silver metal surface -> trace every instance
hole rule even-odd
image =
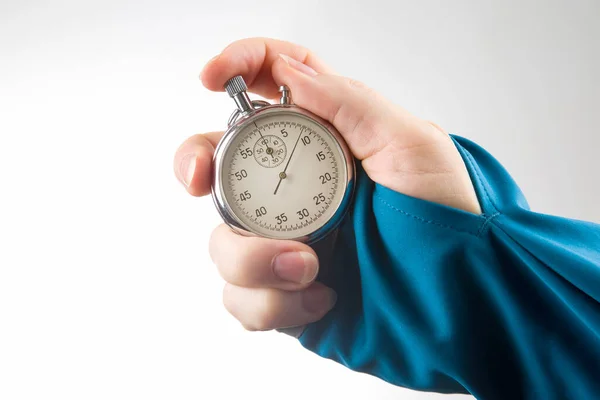
[[[254,108],[250,99],[247,93],[247,86],[242,76],[239,75],[234,77],[227,81],[225,85],[225,89],[231,98],[233,98],[236,104],[239,111],[243,113],[251,112]]]
[[[233,98],[240,112],[247,113],[253,111],[252,101],[250,99],[247,93],[245,92],[241,92],[234,95]]]
[[[334,142],[343,155],[343,161],[346,173],[346,182],[342,183],[343,196],[332,216],[324,225],[307,235],[289,239],[311,244],[318,241],[336,229],[343,220],[349,210],[354,193],[355,181],[355,167],[354,158],[343,138],[333,125],[316,115],[291,103],[291,96],[289,88],[283,86],[279,89],[282,94],[279,104],[272,104],[262,101],[249,101],[252,110],[242,111],[237,101],[238,109],[234,111],[229,120],[227,129],[217,146],[213,157],[212,188],[211,192],[213,201],[220,215],[226,224],[239,233],[246,236],[257,236],[281,239],[277,236],[269,236],[255,232],[238,217],[227,202],[224,191],[223,172],[225,155],[230,145],[237,135],[256,120],[265,116],[279,114],[283,116],[287,114],[295,114],[306,117],[334,138]],[[246,85],[238,79],[227,89],[231,97],[239,96],[242,92],[238,91]]]
[[[280,104],[292,104],[291,93],[289,87],[283,85],[279,87],[279,91],[281,94],[280,100]]]
[[[237,120],[240,116],[241,114],[239,109],[235,109],[230,116],[228,120],[227,126],[230,127],[235,124]]]
[[[229,127],[235,124],[239,117],[252,113],[254,110],[269,106],[271,104],[267,102],[260,100],[255,100],[251,102],[253,107],[253,109],[245,113],[240,111],[239,109],[235,109],[230,116],[228,120],[227,126]]]
[[[224,86],[229,96],[233,98],[237,94],[247,91],[247,86],[242,76],[238,75],[233,77],[226,82]]]

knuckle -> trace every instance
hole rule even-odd
[[[252,260],[252,251],[251,246],[245,245],[239,245],[233,242],[227,235],[235,233],[229,231],[229,227],[222,225],[214,230],[209,239],[209,253],[213,263],[217,265],[218,271],[222,278],[229,283],[240,286],[246,285],[252,277],[252,269],[247,260]]]
[[[237,303],[236,299],[237,297],[231,284],[226,283],[223,289],[222,297],[222,301],[225,308],[228,312],[236,318],[238,318],[236,311],[236,303]]]
[[[336,102],[336,106],[331,113],[331,121],[335,124],[339,124],[343,121],[343,125],[346,126],[349,133],[355,132],[357,128],[361,128],[366,124],[368,129],[373,122],[371,117],[372,111],[378,101],[378,97],[375,91],[364,83],[355,79],[347,77],[337,77],[338,80],[337,85],[343,88],[352,99],[360,99],[360,102],[355,101],[351,103],[344,101],[340,101]],[[362,112],[356,112],[356,107],[360,107]]]
[[[267,331],[277,328],[285,311],[282,306],[282,300],[275,290],[257,291],[251,291],[241,290],[235,286],[230,284],[224,284],[222,300],[225,308],[242,326],[246,331]]]
[[[351,78],[345,78],[346,85],[352,90],[363,92],[365,92],[361,95],[367,94],[371,95],[370,94],[374,93],[374,90],[361,81]]]
[[[231,283],[241,286],[252,286],[257,269],[255,264],[251,260],[255,260],[251,246],[243,244],[227,250],[229,252],[228,259],[228,263],[221,266],[221,273],[224,279]]]
[[[281,316],[281,299],[273,291],[267,291],[261,300],[261,303],[257,305],[252,315],[246,320],[242,324],[246,330],[253,331],[265,331],[274,329],[278,327]]]
[[[218,232],[219,228],[215,228],[212,232],[209,238],[208,247],[209,257],[210,255],[211,261],[215,264],[217,264],[218,260]]]
[[[262,325],[261,321],[240,321],[240,322],[242,326],[246,331],[253,332],[263,332],[269,330],[263,325]]]
[[[227,282],[234,285],[243,286],[243,282],[244,280],[240,273],[238,268],[230,263],[218,263],[217,265],[218,271],[222,278]]]

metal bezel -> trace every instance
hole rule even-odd
[[[211,194],[215,205],[224,222],[241,235],[264,237],[276,239],[282,238],[255,232],[241,221],[231,209],[225,199],[221,177],[225,152],[238,133],[255,120],[270,114],[285,113],[296,113],[309,118],[316,124],[333,136],[344,157],[346,172],[346,180],[344,184],[344,196],[328,222],[308,235],[292,238],[285,240],[294,240],[309,244],[316,242],[325,237],[339,226],[350,208],[354,193],[356,169],[354,159],[344,139],[333,125],[316,115],[293,104],[273,104],[261,108],[243,116],[227,129],[216,148],[213,157],[212,180]]]

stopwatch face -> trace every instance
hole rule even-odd
[[[220,153],[218,175],[220,196],[231,217],[243,229],[265,237],[288,239],[310,236],[332,222],[332,218],[337,217],[346,197],[352,170],[348,168],[348,151],[325,126],[301,113],[288,110],[259,114],[246,120],[237,129]]]

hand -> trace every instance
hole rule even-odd
[[[433,123],[417,118],[359,82],[339,76],[307,49],[290,43],[271,39],[254,38],[234,42],[206,65],[201,75],[204,86],[210,90],[221,91],[226,80],[239,74],[244,76],[250,91],[266,98],[277,99],[279,84],[290,87],[296,104],[331,122],[342,134],[356,158],[360,160],[365,171],[373,181],[403,194],[477,214],[482,213],[471,180],[461,157],[447,133]],[[309,246],[293,241],[279,241],[237,235],[224,224],[214,231],[209,244],[211,257],[226,282],[223,300],[226,308],[247,330],[265,330],[309,324],[322,318],[334,305],[336,296],[332,290],[314,280],[320,267],[315,253]],[[190,137],[176,152],[174,163],[175,174],[192,196],[209,195],[212,154],[223,132],[213,132]]]

